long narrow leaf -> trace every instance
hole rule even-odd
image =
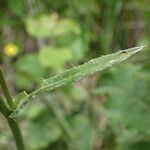
[[[121,50],[115,53],[103,56],[93,59],[86,63],[62,72],[54,76],[44,80],[42,86],[38,89],[34,91],[30,94],[26,95],[26,97],[23,96],[23,97],[17,107],[16,110],[14,110],[10,116],[12,118],[17,116],[21,109],[25,107],[28,102],[36,96],[34,95],[36,95],[45,90],[50,90],[50,91],[58,87],[64,86],[65,85],[82,79],[87,76],[91,75],[96,72],[99,71],[103,70],[121,62],[125,60],[129,57],[141,50],[147,46],[141,46],[137,47],[131,48],[125,50]]]

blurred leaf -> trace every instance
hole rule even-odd
[[[44,103],[36,102],[37,103],[32,105],[27,109],[28,110],[24,112],[24,113],[28,120],[36,120],[45,110],[45,106],[42,104]]]
[[[70,149],[84,150],[88,150],[92,149],[95,133],[92,127],[92,124],[89,119],[87,115],[85,114],[80,114],[75,116],[74,116],[71,121],[72,127],[74,129],[74,133],[76,133],[76,139],[69,145]]]
[[[76,60],[81,60],[83,57],[85,52],[85,48],[83,44],[84,44],[82,39],[81,38],[77,38],[70,44],[71,50],[72,48],[73,56],[74,56]]]
[[[36,38],[49,37],[57,36],[65,34],[69,32],[73,33],[78,34],[80,33],[80,29],[78,25],[74,20],[70,19],[58,19],[58,15],[57,14],[45,15],[44,14],[40,16],[35,18],[31,17],[26,20],[26,28],[29,34],[32,36]]]
[[[139,138],[136,132],[129,131],[125,131],[121,134],[119,134],[117,135],[116,144],[117,142],[116,149],[119,150],[126,150],[126,149],[130,150],[131,146],[137,141],[138,141]]]
[[[124,131],[123,133],[117,135],[116,144],[117,142],[116,149],[117,150],[149,150],[150,142],[147,142],[149,141],[142,139],[144,138],[136,133],[138,132],[134,132],[129,130],[128,131]]]
[[[36,54],[27,54],[21,57],[16,61],[15,66],[16,71],[26,78],[26,79],[31,80],[37,83],[39,83],[41,78],[43,78],[45,71],[45,69],[43,68],[38,60],[38,58]],[[18,80],[20,79],[15,79]]]
[[[31,81],[24,75],[20,73],[16,72],[15,79],[15,86],[19,89],[32,89],[33,86]]]
[[[149,131],[150,122],[149,117],[150,119],[150,92],[149,94],[150,84],[149,80],[150,74],[147,72],[143,72],[145,71],[141,68],[137,66],[133,65],[126,65],[116,68],[112,68],[109,72],[105,73],[101,76],[100,85],[100,91],[102,90],[107,95],[105,103],[105,106],[107,110],[106,114],[111,125],[115,133],[115,134],[120,133],[120,136],[124,131],[125,130],[129,130],[131,135],[130,135],[133,139],[131,145],[135,143],[137,139],[141,137],[141,136],[146,138],[146,137],[150,136],[150,129]],[[119,137],[119,135],[116,137],[120,140],[124,140],[121,142],[126,142],[126,146],[123,146],[127,148],[127,147],[131,141],[129,137],[127,139],[125,135],[125,137]],[[138,136],[135,138],[133,137],[132,132]],[[119,139],[120,138],[123,138],[123,139]]]
[[[26,135],[26,141],[29,148],[32,149],[41,150],[39,149],[44,148],[53,143],[57,141],[61,136],[61,130],[57,124],[57,123],[52,117],[51,113],[48,111],[44,111],[34,120],[29,122]]]
[[[63,67],[67,61],[69,61],[71,58],[71,54],[70,49],[66,48],[49,47],[45,47],[41,49],[39,55],[39,60],[42,66],[43,65],[45,67],[50,67],[56,69],[58,69],[63,68]]]
[[[66,34],[70,32],[77,34],[80,34],[80,29],[78,25],[74,20],[70,19],[61,19],[56,27],[55,35],[56,34],[57,35],[61,35]]]
[[[34,18],[33,17],[27,18],[26,23],[26,28],[29,34],[34,37],[37,38],[47,37],[51,35],[52,34],[53,36],[53,33],[57,24],[57,14],[54,14],[50,15],[42,15],[38,17]]]
[[[74,56],[74,59],[72,61],[82,60],[85,54],[85,43],[83,41],[82,37],[77,35],[71,34],[66,34],[62,36],[61,35],[58,39],[57,37],[56,44],[56,45],[60,46],[64,46],[70,48],[71,51],[73,56]]]
[[[81,103],[82,102],[88,98],[88,94],[84,87],[80,86],[73,86],[73,87],[69,89],[71,90],[70,93],[73,98],[74,98],[75,102]]]

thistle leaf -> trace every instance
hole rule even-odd
[[[27,99],[25,98],[29,95],[24,91],[20,93],[15,97],[14,101],[16,109],[18,105],[23,101],[25,100],[23,99]]]
[[[42,86],[38,89],[27,95],[19,104],[16,109],[10,115],[11,118],[16,117],[18,117],[17,116],[21,109],[23,109],[29,101],[35,97],[35,96],[43,91],[47,90],[51,90],[50,91],[54,89],[65,85],[71,83],[75,82],[84,78],[87,76],[91,75],[98,71],[101,71],[114,65],[126,60],[128,58],[134,54],[140,51],[147,46],[140,46],[138,47],[130,48],[125,50],[121,50],[115,53],[103,56],[93,59],[88,62],[78,66],[62,72],[56,75],[44,80]]]

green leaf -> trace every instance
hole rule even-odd
[[[87,43],[84,41],[82,37],[74,34],[65,34],[65,35],[58,37],[56,41],[55,40],[55,44],[59,46],[60,47],[68,47],[71,51],[74,58],[72,61],[77,61],[82,60],[85,54],[86,50]]]
[[[108,55],[93,59],[86,63],[82,65],[75,67],[72,68],[61,73],[57,75],[44,80],[43,79],[43,84],[40,90],[46,90],[44,89],[51,90],[58,87],[65,85],[69,83],[72,83],[76,81],[80,80],[89,75],[91,75],[96,72],[110,67],[115,64],[119,63],[125,60],[132,55],[139,51],[143,49],[143,46],[139,46],[141,47],[132,48],[125,51],[119,51],[113,54]]]
[[[150,136],[150,132],[149,128],[150,124],[150,91],[149,93],[150,85],[149,78],[150,76],[149,71],[148,73],[146,69],[147,68],[136,65],[126,64],[126,65],[113,68],[109,70],[109,71],[102,74],[100,80],[99,85],[99,93],[103,92],[105,93],[105,97],[104,106],[106,111],[103,113],[107,116],[106,117],[109,122],[107,123],[110,125],[116,136],[116,144],[117,150],[124,150],[126,149],[131,150],[138,147],[137,144],[146,142],[146,144],[150,141],[145,139]]]
[[[26,20],[26,29],[29,34],[34,37],[37,38],[47,37],[60,36],[64,34],[71,33],[78,34],[80,33],[80,29],[78,24],[74,20],[65,18],[59,19],[57,14],[55,12],[54,14],[48,15],[44,14],[38,17],[31,17]]]
[[[11,117],[16,117],[19,112],[28,102],[28,101],[32,99],[39,93],[46,90],[52,90],[59,87],[69,84],[82,79],[98,71],[101,71],[112,66],[121,62],[125,60],[129,57],[138,52],[142,50],[145,46],[138,46],[140,47],[136,47],[124,50],[125,51],[119,51],[115,53],[104,56],[90,60],[90,61],[84,64],[70,69],[62,72],[50,78],[43,80],[43,82],[42,86],[38,89],[34,91],[26,97],[26,99],[19,105],[18,106],[16,110],[14,110],[10,116]]]
[[[24,91],[20,93],[16,96],[16,97],[14,101],[15,105],[16,108],[23,100],[24,102],[24,99],[29,95]]]
[[[27,18],[26,23],[26,29],[28,33],[32,36],[36,38],[49,37],[47,36],[53,35],[53,32],[57,23],[58,19],[57,18],[57,14],[54,14],[50,15],[42,15],[38,17],[33,17]]]
[[[62,134],[61,128],[60,128],[58,124],[52,116],[51,112],[47,110],[43,111],[41,111],[39,115],[38,113],[38,116],[32,120],[30,120],[27,126],[27,131],[25,135],[26,142],[30,150],[31,149],[40,149],[44,148],[53,143],[57,141],[61,138]]]
[[[56,35],[61,35],[65,34],[70,33],[80,34],[80,29],[78,25],[74,20],[70,19],[61,19],[58,24],[56,28],[57,28],[55,32]]]
[[[125,131],[116,137],[116,150],[124,150],[129,149],[127,150],[132,150],[132,145],[133,145],[140,140],[140,138],[138,134],[136,133],[138,132],[135,132],[127,130],[128,131]]]
[[[36,120],[41,114],[42,113],[45,111],[45,107],[44,104],[39,102],[38,104],[38,102],[34,105],[29,105],[31,106],[27,108],[26,111],[23,112],[24,116],[25,115],[28,120]]]
[[[28,90],[32,89],[33,85],[34,84],[30,81],[32,80],[30,80],[23,74],[19,72],[16,72],[15,79],[15,86],[19,89],[30,89]]]
[[[77,38],[75,39],[70,43],[70,47],[72,50],[72,52],[75,58],[73,59],[78,60],[82,60],[85,53],[85,45],[83,44],[85,44],[81,38]]]
[[[150,85],[148,81],[149,79],[149,75],[143,74],[142,70],[138,67],[129,65],[124,66],[124,67],[117,69],[113,72],[112,73],[112,77],[108,79],[106,84],[105,80],[101,82],[101,88],[103,88],[104,87],[108,96],[108,100],[106,102],[106,106],[108,109],[108,117],[111,119],[113,127],[115,128],[121,123],[125,126],[127,126],[129,130],[130,129],[134,130],[143,135],[147,135],[148,137],[150,134],[150,130],[149,132],[148,128],[150,125],[150,119],[149,121],[150,113],[150,103],[149,98],[150,96],[149,91],[149,87]]]
[[[44,68],[40,63],[38,59],[38,56],[35,54],[27,54],[23,56],[18,59],[15,64],[15,69],[16,69],[18,74],[20,75],[21,74],[23,76],[31,82],[31,80],[37,83],[38,83],[41,81],[38,79],[42,78],[45,72],[45,69]]]
[[[60,69],[64,67],[62,66],[64,66],[66,62],[70,60],[72,56],[71,57],[71,53],[70,49],[66,48],[49,47],[45,47],[41,49],[39,55],[39,60],[42,66],[43,65],[45,67],[50,67],[54,69]]]
[[[86,114],[82,113],[84,114],[80,114],[73,117],[71,121],[72,126],[73,130],[76,135],[76,138],[70,143],[69,144],[69,149],[85,150],[89,150],[92,149],[95,135],[95,132],[92,126],[92,122],[90,122],[90,120],[88,116],[88,114],[84,113]]]

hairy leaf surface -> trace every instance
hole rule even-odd
[[[12,118],[17,116],[21,109],[25,107],[28,102],[41,92],[46,90],[50,90],[50,91],[54,89],[65,85],[71,83],[75,82],[95,73],[95,72],[103,70],[121,62],[125,60],[129,57],[138,52],[139,51],[140,51],[146,46],[140,46],[138,47],[130,48],[125,50],[121,50],[115,53],[103,56],[93,59],[88,62],[78,66],[62,72],[54,76],[47,79],[44,79],[43,82],[42,86],[38,89],[29,94],[22,100],[20,100],[21,103],[17,106],[16,110],[14,110],[10,116]]]

